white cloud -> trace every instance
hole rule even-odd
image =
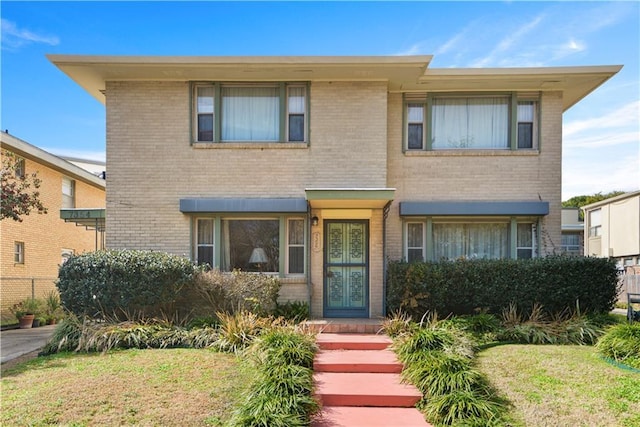
[[[637,129],[640,121],[640,100],[636,100],[628,103],[617,109],[603,116],[599,117],[588,118],[583,120],[576,120],[572,122],[567,122],[563,127],[563,134],[565,138],[569,136],[586,132],[590,134],[601,131],[602,129],[633,126]]]
[[[397,56],[403,56],[416,55],[431,54],[426,52],[425,51],[425,42],[417,42],[408,48],[404,50],[397,52],[392,55]]]
[[[15,49],[28,44],[35,43],[42,43],[54,46],[60,43],[59,37],[55,36],[35,33],[27,29],[19,28],[15,23],[3,18],[2,18],[0,22],[2,42],[2,49]]]
[[[489,54],[483,58],[477,60],[472,63],[470,67],[485,67],[495,65],[497,61],[497,58],[503,57],[506,52],[507,52],[524,38],[528,34],[535,30],[541,23],[543,21],[544,15],[541,14],[536,17],[530,22],[513,32],[502,38]]]

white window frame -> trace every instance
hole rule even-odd
[[[75,251],[72,249],[67,249],[63,248],[62,250],[61,248],[61,265],[65,264],[68,260],[70,258],[74,255]]]
[[[26,174],[26,163],[25,159],[20,157],[16,157],[15,168],[15,177],[18,179],[24,179]]]
[[[208,217],[196,217],[195,220],[194,247],[194,262],[200,264],[199,259],[200,248],[211,248],[212,256],[211,262],[209,263],[212,268],[215,264],[215,238],[216,234],[215,219]],[[211,240],[212,243],[200,243],[199,240],[200,233],[199,230],[200,225],[200,221],[211,221],[211,227],[212,231]]]
[[[530,250],[532,255],[528,258],[536,258],[536,243],[537,239],[536,232],[536,223],[531,223],[522,221],[524,222],[518,222],[516,228],[516,233],[518,233],[519,226],[524,225],[529,225],[531,236],[531,246],[520,246],[517,244],[518,240],[518,236],[516,236],[516,259],[522,259],[518,255],[518,251],[523,250]]]
[[[589,237],[591,238],[600,237],[602,233],[602,211],[601,208],[589,211],[588,215],[589,219]],[[595,221],[595,226],[594,224]]]
[[[425,221],[406,221],[404,229],[405,242],[404,247],[404,259],[409,263],[409,251],[411,250],[420,249],[422,253],[422,261],[426,261],[426,242],[427,238],[426,233],[426,229],[427,229]],[[414,224],[420,224],[422,228],[422,245],[418,247],[419,246],[409,246],[409,226]]]
[[[303,217],[287,217],[286,220],[286,240],[285,245],[286,249],[285,260],[285,270],[287,275],[292,276],[301,276],[305,274],[305,265],[307,234],[307,230],[305,226],[305,222]],[[303,272],[298,272],[292,273],[290,270],[290,249],[296,247],[303,247]],[[294,221],[302,221],[303,233],[303,238],[302,243],[291,243],[289,239],[290,235],[289,230],[290,232],[291,223]]]
[[[14,244],[14,264],[24,264],[25,262],[25,246],[24,242],[19,241],[15,241]]]
[[[68,177],[62,177],[62,209],[72,209],[76,207],[76,181]],[[68,189],[68,192],[65,190]]]

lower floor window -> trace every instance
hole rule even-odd
[[[19,264],[24,264],[24,242],[21,242],[17,241],[15,242],[14,243],[14,263]]]
[[[436,260],[445,259],[451,260],[460,258],[477,259],[490,259],[507,258],[509,254],[508,249],[508,224],[445,224],[433,223],[434,256]]]
[[[195,228],[194,257],[198,264],[208,264],[223,271],[239,270],[253,272],[296,274],[304,274],[305,246],[305,221],[301,218],[198,218],[195,222]],[[284,271],[281,271],[281,261],[284,261]],[[285,259],[281,260],[281,254],[285,254]]]
[[[405,232],[405,259],[409,262],[429,260],[484,259],[512,258],[512,242],[515,243],[515,256],[519,259],[533,258],[536,252],[536,224],[532,222],[519,222],[513,227],[509,219],[497,222],[449,222],[441,220],[429,220],[430,228],[427,227],[427,220],[406,223]],[[516,233],[515,240],[511,239],[512,231]]]

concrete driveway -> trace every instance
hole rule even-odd
[[[0,342],[1,364],[24,355],[42,349],[54,332],[56,325],[48,325],[40,327],[28,329],[16,329],[0,331]]]

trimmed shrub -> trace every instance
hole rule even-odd
[[[141,318],[161,316],[174,310],[176,301],[183,286],[191,280],[198,268],[185,258],[161,252],[130,250],[96,251],[72,257],[60,267],[57,285],[64,308],[79,316],[128,318],[137,317]]]
[[[196,294],[200,301],[198,310],[213,313],[219,312],[232,314],[244,311],[250,311],[259,316],[267,316],[276,313],[277,301],[281,284],[277,276],[235,270],[229,273],[215,269],[205,272],[201,272],[196,275],[187,292]]]
[[[614,261],[602,258],[590,258],[554,256],[527,260],[468,260],[416,263],[390,262],[387,271],[387,306],[389,313],[402,309],[417,321],[426,311],[435,312],[446,316],[450,314],[461,315],[484,312],[498,315],[513,302],[519,312],[527,312],[536,304],[541,304],[547,313],[558,313],[575,308],[577,303],[583,312],[603,313],[611,310],[616,300],[618,289],[617,271]]]

